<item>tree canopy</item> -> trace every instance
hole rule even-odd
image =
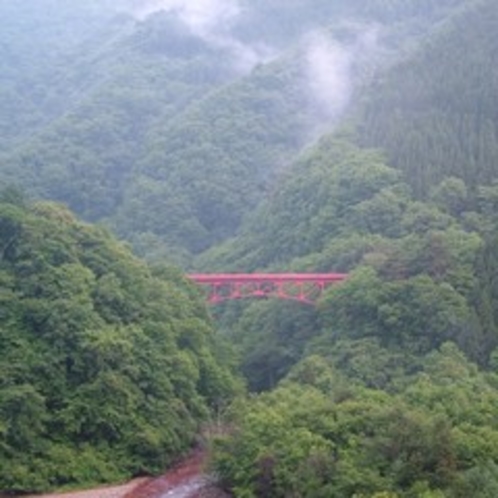
[[[240,1],[228,11],[188,11],[189,4],[147,3],[153,14],[141,16],[140,2],[89,1],[75,7],[59,0],[32,0],[18,4],[0,1],[0,14],[7,27],[0,34],[0,182],[24,188],[28,202],[13,187],[0,193],[0,489],[17,493],[114,480],[162,470],[192,445],[200,426],[214,414],[227,425],[211,442],[211,465],[225,487],[239,497],[488,498],[497,496],[498,304],[498,212],[495,0]],[[271,300],[228,302],[213,310],[213,323],[196,288],[168,263],[172,261],[203,272],[348,272],[347,280],[324,291],[316,307]],[[244,375],[248,392],[242,388],[235,369]],[[111,232],[131,245],[116,242]]]
[[[104,230],[81,223],[64,207],[46,202],[26,206],[0,203],[0,266],[2,323],[0,329],[0,489],[7,491],[39,491],[60,486],[110,481],[162,470],[190,447],[200,425],[216,407],[223,405],[238,389],[227,350],[217,338],[197,290],[175,270],[159,267],[151,269],[131,255],[129,249],[116,241]]]

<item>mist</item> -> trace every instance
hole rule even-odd
[[[355,68],[362,59],[378,48],[378,27],[348,24],[344,23],[344,27],[350,34],[348,42],[336,40],[326,31],[308,33],[300,42],[305,47],[304,90],[308,98],[315,126],[320,129],[337,121],[345,111],[351,100],[356,81]],[[192,34],[211,46],[226,52],[235,71],[241,74],[249,73],[257,64],[265,63],[277,57],[279,52],[263,42],[257,43],[246,43],[237,38],[235,31],[237,22],[247,14],[240,0],[128,0],[128,8],[138,20],[144,20],[149,16],[162,11],[176,15]]]
[[[309,38],[306,57],[306,79],[312,102],[328,117],[332,118],[337,116],[342,112],[349,101],[352,89],[351,70],[353,58],[350,50],[322,34],[314,34]]]
[[[341,42],[325,32],[315,32],[306,36],[304,44],[305,48],[304,67],[305,91],[308,97],[312,113],[316,119],[315,124],[317,128],[321,128],[325,125],[333,125],[342,115],[351,101],[354,89],[358,82],[357,71],[358,67],[379,48],[379,28],[375,26],[359,27],[353,27],[354,35],[350,42]]]
[[[218,30],[227,26],[240,14],[240,8],[237,0],[195,0],[191,1],[185,0],[129,0],[126,7],[136,18],[142,20],[155,13],[163,11],[177,14],[179,17],[191,30],[195,34],[202,37],[208,34],[214,29]]]
[[[233,66],[236,72],[241,73],[249,72],[255,65],[272,59],[276,54],[275,50],[263,43],[250,45],[238,40],[231,30],[243,11],[241,4],[236,0],[129,0],[126,5],[127,10],[139,20],[143,20],[152,15],[159,12],[166,12],[176,15],[194,36],[198,37],[211,46],[226,51],[232,59]]]

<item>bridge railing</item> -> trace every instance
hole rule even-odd
[[[293,300],[313,305],[326,287],[341,282],[347,278],[347,274],[341,273],[254,273],[250,274],[244,273],[219,273],[217,274],[190,274],[189,278],[207,289],[207,301],[213,304],[229,300],[240,299],[252,297],[275,297],[281,299]]]

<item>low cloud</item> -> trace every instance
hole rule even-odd
[[[309,39],[306,57],[306,77],[312,101],[316,105],[331,117],[338,115],[345,107],[349,101],[351,94],[351,77],[352,55],[348,49],[323,35],[314,35]]]
[[[129,10],[138,18],[142,20],[154,13],[162,11],[176,13],[183,22],[196,34],[200,36],[204,36],[212,30],[225,26],[235,19],[241,13],[237,0],[130,0],[128,4]]]
[[[312,107],[319,113],[322,120],[332,122],[341,116],[351,99],[354,87],[356,83],[355,70],[378,46],[378,30],[374,27],[356,28],[354,35],[349,43],[342,43],[323,33],[314,33],[306,38],[305,73],[306,85]]]
[[[212,46],[227,51],[232,57],[235,70],[239,72],[248,72],[257,64],[268,60],[275,56],[274,51],[264,44],[249,45],[242,42],[232,35],[231,30],[237,20],[242,13],[241,7],[238,0],[128,0],[127,10],[140,20],[144,20],[150,15],[160,12],[166,12],[174,14],[185,24],[193,35],[199,37]]]

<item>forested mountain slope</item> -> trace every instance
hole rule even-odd
[[[492,36],[486,28],[494,12],[491,2],[475,2],[445,25],[437,35],[403,62],[393,65],[383,80],[379,79],[358,107],[364,106],[358,125],[321,139],[288,168],[278,184],[243,225],[237,237],[210,250],[196,260],[200,268],[221,271],[251,271],[264,269],[287,271],[351,271],[361,265],[374,269],[375,278],[352,292],[357,308],[347,301],[330,301],[336,338],[345,335],[382,335],[389,343],[403,330],[402,349],[427,351],[451,336],[473,359],[485,365],[493,348],[497,345],[496,289],[492,279],[496,230],[496,192],[492,144],[486,149],[484,128],[494,127],[493,106],[482,107],[481,99],[492,94],[494,65],[482,64],[482,86],[471,91],[474,61],[492,57],[490,47]],[[273,318],[282,314],[278,307],[273,311],[266,305],[257,303],[231,316],[227,329],[243,349],[243,369],[256,375],[252,380],[254,388],[267,387],[301,357],[306,339],[297,337],[295,344],[286,340],[289,328]],[[430,135],[430,127],[420,125],[428,144],[419,141],[417,122],[418,105],[410,106],[410,99],[430,92],[432,87],[439,91],[432,105],[420,106],[421,116],[432,113],[447,121],[446,141]],[[440,311],[426,309],[430,302],[418,302],[422,309],[411,315],[410,302],[432,292],[439,302],[448,304],[452,310],[441,311],[446,317],[436,326],[435,320],[422,324],[418,316],[436,316]],[[462,57],[437,63],[432,60],[441,50],[456,47],[459,33],[477,52],[462,52]],[[460,176],[450,158],[459,151],[470,150],[480,143],[482,155],[467,155],[468,165]],[[472,119],[472,133],[461,135],[455,129],[461,121],[450,119],[453,115]],[[250,318],[260,314],[274,326],[252,330]],[[397,150],[407,165],[411,156],[410,168],[405,169],[390,157]],[[396,81],[411,81],[411,92],[395,89]],[[418,74],[430,76],[433,72],[441,76],[430,86]],[[353,142],[366,143],[367,134],[376,150],[359,147]],[[453,86],[452,82],[468,89],[466,101]],[[462,77],[449,78],[456,63],[460,64]],[[392,302],[397,302],[393,317],[390,310],[385,317],[377,309],[391,310]],[[383,153],[381,134],[392,146]],[[372,111],[380,100],[385,107],[376,114]],[[442,159],[441,168],[434,162],[436,151]],[[368,289],[385,289],[375,297]],[[398,112],[400,121],[388,119]],[[475,44],[487,39],[478,50]],[[448,66],[448,83],[443,69]],[[472,158],[480,160],[474,169]],[[458,114],[464,105],[468,112]],[[255,333],[246,336],[247,327]],[[413,73],[409,62],[414,59]],[[448,44],[449,35],[454,43]]]
[[[374,336],[384,347],[402,350],[407,356],[424,354],[451,338],[475,360],[487,364],[491,350],[498,345],[496,322],[496,288],[486,283],[490,277],[496,218],[485,201],[476,211],[471,210],[467,191],[463,182],[455,179],[446,180],[433,189],[430,202],[416,201],[398,171],[387,166],[377,152],[359,149],[347,141],[331,137],[323,140],[297,163],[272,197],[260,207],[239,237],[206,253],[199,263],[219,271],[252,271],[264,268],[273,271],[337,271],[352,272],[349,280],[329,292],[318,311],[309,313],[284,304],[257,303],[229,312],[228,332],[242,349],[242,365],[255,389],[267,388],[307,352],[310,339],[322,335],[331,345],[342,337],[361,339]]]
[[[91,1],[75,4],[58,0],[43,0],[19,3],[3,0],[0,3],[0,14],[2,25],[0,33],[0,66],[1,70],[0,87],[0,145],[3,151],[10,146],[30,136],[30,134],[44,126],[63,111],[69,105],[74,105],[78,95],[78,88],[82,81],[60,77],[61,67],[71,65],[74,51],[102,41],[100,37],[102,30],[106,31],[114,12],[106,8],[106,2]]]
[[[150,26],[128,29],[130,20],[124,20],[115,28],[116,34],[103,45],[92,45],[87,52],[75,54],[76,60],[58,69],[57,77],[70,86],[73,93],[61,116],[44,128],[36,138],[25,142],[6,162],[5,173],[7,180],[19,180],[37,195],[62,200],[90,220],[100,219],[112,213],[124,193],[125,180],[138,159],[144,154],[146,134],[152,123],[161,118],[163,122],[175,116],[191,100],[202,95],[206,88],[223,79],[223,63],[215,62],[213,53],[183,31],[176,21],[166,17],[150,21]],[[181,49],[168,46],[171,39],[182,42]],[[182,58],[174,50],[184,50]]]
[[[5,63],[10,79],[6,86],[21,104],[5,118],[0,181],[22,185],[30,196],[62,200],[86,219],[104,224],[151,260],[175,260],[204,271],[348,271],[348,280],[327,290],[315,308],[271,300],[228,303],[213,311],[221,334],[233,342],[251,394],[226,409],[227,431],[213,442],[213,464],[223,483],[239,497],[282,496],[389,498],[489,498],[498,494],[497,360],[498,334],[498,188],[496,182],[495,38],[497,9],[491,0],[249,1],[222,3],[172,2],[177,8],[145,15],[161,2],[122,1],[114,18],[110,2],[96,21],[92,2],[82,10],[74,40],[60,50],[39,31],[37,53],[6,38],[1,50],[23,54],[21,65]],[[25,205],[13,195],[0,208],[0,273],[3,308],[0,395],[0,488],[17,491],[116,478],[159,469],[190,444],[199,422],[238,390],[229,363],[195,291],[175,271],[145,266],[101,229],[78,223],[67,209],[45,202]],[[50,46],[51,59],[30,69],[28,54],[41,53]],[[23,78],[32,90],[23,95]]]
[[[272,392],[233,405],[230,421],[236,429],[216,441],[213,464],[223,483],[239,497],[276,497],[299,496],[314,498],[349,498],[353,496],[365,498],[488,498],[498,493],[497,441],[498,429],[493,413],[498,409],[497,373],[480,373],[452,344],[447,344],[439,351],[435,351],[423,360],[420,372],[403,379],[396,374],[389,389],[383,390],[367,387],[354,376],[346,376],[329,361],[319,356],[310,356],[294,369],[286,380]],[[364,344],[360,355],[350,360],[352,367],[362,368],[373,377],[380,372],[371,344]]]
[[[40,203],[25,207],[16,197],[4,194],[0,209],[0,279],[1,283],[0,390],[0,490],[16,492],[38,491],[66,485],[86,485],[125,479],[138,474],[160,471],[190,448],[201,422],[208,419],[211,410],[222,404],[236,392],[238,383],[232,373],[226,351],[217,338],[196,290],[175,271],[162,268],[151,270],[103,230],[78,222],[66,208],[50,203]]]
[[[469,2],[466,10],[445,22],[434,36],[384,73],[380,72],[358,101],[348,128],[322,138],[292,163],[277,185],[244,224],[237,237],[206,252],[197,261],[200,267],[218,270],[349,271],[349,280],[328,290],[316,309],[304,309],[288,303],[262,302],[228,305],[219,312],[221,328],[240,350],[242,368],[253,391],[271,391],[233,405],[229,420],[237,429],[215,441],[213,466],[236,496],[322,496],[384,498],[494,496],[498,489],[497,457],[490,442],[496,438],[496,420],[486,415],[497,402],[496,356],[498,343],[496,266],[497,212],[494,94],[494,51],[497,8],[491,1]]]
[[[103,221],[132,243],[139,253],[153,259],[169,257],[188,264],[190,254],[196,254],[235,233],[245,217],[265,197],[279,173],[305,145],[325,129],[335,126],[346,109],[355,88],[375,71],[376,67],[394,59],[423,35],[429,36],[449,14],[458,9],[465,1],[425,2],[422,9],[417,2],[373,2],[367,9],[362,2],[317,2],[239,4],[241,14],[201,26],[172,12],[159,12],[137,22],[126,13],[100,23],[99,34],[89,38],[81,35],[79,43],[65,43],[61,54],[48,43],[39,45],[52,54],[45,72],[18,72],[16,84],[29,76],[30,97],[16,106],[27,111],[5,113],[8,132],[20,130],[3,152],[1,177],[4,181],[17,183],[35,196],[63,201],[88,221]],[[33,53],[20,51],[19,60],[29,67]],[[86,8],[87,32],[92,24],[92,3]],[[33,138],[26,139],[27,132],[37,130]],[[30,103],[36,87],[39,97]]]
[[[362,145],[379,147],[386,151],[390,165],[402,170],[418,197],[426,198],[431,186],[450,175],[463,179],[467,186],[485,185],[496,180],[498,159],[497,70],[495,62],[498,45],[494,32],[498,21],[498,12],[495,1],[484,0],[475,2],[445,27],[439,35],[429,40],[411,57],[378,78],[369,90],[367,102],[359,120],[359,141]]]

